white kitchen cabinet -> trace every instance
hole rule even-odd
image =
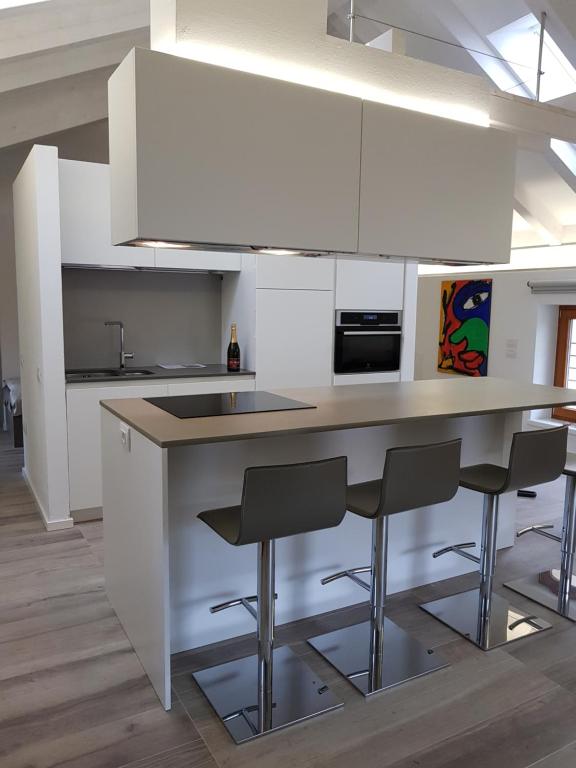
[[[382,260],[361,261],[345,259],[339,259],[336,263],[336,293],[335,306],[337,310],[401,310],[403,306],[404,278],[404,264],[397,262],[389,262]]]
[[[90,384],[76,385],[68,385],[66,393],[67,411],[69,470],[70,496],[70,511],[87,510],[98,510],[102,507],[101,476],[101,416],[100,401],[106,399],[161,396],[168,394],[167,382],[135,386],[122,383],[103,386]]]
[[[168,394],[172,396],[221,393],[236,392],[254,391],[256,386],[254,377],[233,377],[225,380],[220,379],[216,380],[206,379],[207,380],[198,379],[185,381],[177,380],[170,380],[168,383]]]
[[[237,253],[230,253],[168,248],[155,250],[155,264],[156,268],[227,272],[239,272],[242,267],[242,255]]]
[[[333,336],[334,330],[334,295],[332,291],[288,290],[256,290],[256,379],[257,389],[326,386],[332,385]]]
[[[357,248],[362,108],[361,99],[148,50],[133,49],[109,80],[110,155],[112,190],[112,233],[115,244],[138,240],[169,240],[217,245],[270,246],[299,250],[356,252]]]
[[[61,256],[63,264],[78,265],[124,266],[129,267],[139,266],[146,267],[154,267],[154,249],[141,247],[113,247],[111,237],[110,214],[110,170],[108,165],[74,161],[58,160],[59,174],[60,220],[61,236]]]
[[[508,263],[510,256],[516,152],[514,135],[494,128],[484,128],[371,102],[363,102],[362,163],[360,201],[359,251],[363,253],[457,262],[475,262]]]
[[[258,255],[256,284],[256,288],[269,289],[333,290],[335,275],[335,259],[269,255]]]

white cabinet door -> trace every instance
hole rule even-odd
[[[61,239],[62,263],[67,264],[115,266],[139,266],[150,267],[154,266],[154,248],[112,246],[110,211],[110,171],[108,165],[64,160],[59,160]]]
[[[254,391],[256,387],[254,378],[233,377],[228,379],[210,380],[204,381],[200,379],[185,381],[170,381],[168,385],[168,394],[176,396],[181,395],[187,395],[221,393],[249,391]]]
[[[325,291],[277,290],[257,290],[256,304],[257,308],[256,331],[256,379],[257,389],[323,386],[330,386],[332,382],[334,315],[334,301],[333,292]]]
[[[334,290],[334,280],[335,260],[330,258],[319,258],[267,255],[258,255],[256,288],[319,290]]]
[[[174,269],[185,269],[205,271],[230,272],[239,272],[242,267],[242,254],[186,250],[188,249],[156,249],[155,264],[157,268]]]
[[[113,242],[147,239],[320,251],[351,252],[357,251],[362,105],[358,98],[137,48],[128,55],[109,80],[110,161],[112,172]]]
[[[458,262],[509,262],[510,254],[515,173],[516,143],[515,136],[494,128],[484,128],[380,104],[365,102],[363,108],[359,249],[361,253]]]
[[[401,310],[403,306],[404,274],[404,263],[385,262],[381,260],[365,261],[358,261],[341,259],[336,262],[336,296],[335,305],[337,310]]]
[[[163,383],[143,386],[121,385],[103,387],[87,385],[67,388],[67,411],[70,499],[70,511],[99,508],[102,506],[101,448],[100,401],[104,399],[112,399],[138,397],[149,397],[166,395],[168,391],[167,385]]]

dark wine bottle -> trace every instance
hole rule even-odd
[[[228,371],[233,372],[240,370],[240,349],[237,338],[237,327],[235,322],[231,326],[231,336],[227,354],[227,367]]]

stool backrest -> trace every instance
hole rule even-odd
[[[568,426],[561,426],[548,429],[514,433],[511,449],[506,482],[501,492],[513,491],[553,481],[561,475],[565,465],[567,456]]]
[[[248,468],[245,472],[241,509],[241,520],[238,545],[260,542],[337,526],[341,523],[346,512],[347,457],[338,457],[320,461],[286,465]]]
[[[454,497],[458,489],[460,473],[461,438],[446,442],[389,449],[386,454],[381,490],[381,496],[377,516],[386,516],[447,501]]]

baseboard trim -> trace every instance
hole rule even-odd
[[[103,511],[102,507],[95,507],[93,508],[88,508],[75,510],[71,510],[71,516],[75,524],[80,523],[99,521],[103,519]]]
[[[61,530],[73,527],[75,521],[70,517],[57,520],[49,520],[32,482],[31,481],[25,467],[22,467],[22,476],[27,486],[33,497],[43,523],[47,531]]]

